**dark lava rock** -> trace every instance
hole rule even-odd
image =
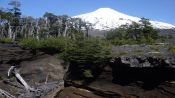
[[[16,44],[2,44],[1,42],[0,47],[0,72],[1,70],[0,75],[2,77],[7,77],[7,72],[10,67],[10,66],[14,66],[19,67],[19,64],[23,61],[31,60],[35,58],[36,56],[37,55],[33,53],[32,50],[23,49],[19,46]]]
[[[117,67],[116,65],[112,65],[112,69],[113,83],[116,83],[122,85],[127,85],[131,83],[133,83],[139,81],[143,82],[141,86],[142,88],[146,89],[150,90],[148,89],[153,89],[159,85],[160,84],[165,82],[166,81],[175,81],[175,69],[173,68],[167,68],[157,67],[159,68],[153,67],[154,68],[148,67],[141,68],[135,67],[124,67],[119,66]]]
[[[156,65],[162,66],[163,62],[165,66],[168,65],[168,67],[175,67],[175,55],[171,53],[171,51],[169,49],[170,45],[123,45],[121,46],[114,46],[112,49],[112,54],[114,58],[121,58],[121,61],[124,63],[130,63],[130,66],[133,67],[140,67],[144,66],[147,67],[158,66]],[[147,64],[148,62],[149,64],[149,65]]]
[[[90,96],[89,97],[87,92],[79,93],[79,90],[80,89],[86,90],[101,98],[174,98],[175,96],[175,55],[171,54],[167,47],[168,46],[156,45],[155,46],[149,45],[125,45],[121,46],[113,47],[113,51],[112,54],[114,59],[112,60],[111,61],[109,65],[107,65],[103,68],[97,70],[102,70],[92,79],[86,79],[78,78],[81,69],[75,67],[70,65],[68,72],[65,75],[65,87],[67,87],[58,93],[56,98],[59,97],[68,95],[67,97],[75,96],[79,98],[79,94],[81,97],[90,98],[94,98]],[[75,91],[77,91],[78,93],[74,94]]]
[[[153,82],[147,81],[140,81],[138,80],[123,84],[119,83],[114,83],[111,81],[115,78],[112,75],[113,72],[112,71],[109,66],[106,66],[101,74],[92,81],[91,82],[84,80],[71,80],[69,79],[65,80],[65,84],[66,88],[61,91],[57,93],[57,97],[54,98],[58,98],[60,97],[62,98],[67,96],[68,98],[72,98],[72,96],[76,98],[84,97],[87,98],[122,98],[173,98],[175,95],[175,84],[173,81],[172,83],[169,81],[160,82],[156,85],[154,85],[155,82],[156,84],[156,81]],[[81,92],[80,89],[83,89],[84,92]],[[98,97],[91,97],[91,95],[96,96]],[[120,82],[124,82],[126,81],[122,81]],[[154,83],[152,84],[150,83]],[[90,91],[90,95],[89,93]],[[147,84],[149,85],[146,85]],[[74,93],[75,92],[77,93]]]
[[[30,50],[25,50],[20,47],[21,46],[10,44],[0,44],[0,63],[3,64],[12,64],[17,65],[22,61],[31,59],[37,54],[32,53],[34,52]]]
[[[122,57],[118,57],[114,59],[113,58],[113,62],[112,60],[111,63],[115,63],[117,67],[118,66],[129,67],[133,67],[144,68],[149,67],[153,68],[157,67],[161,68],[159,67],[164,68],[175,68],[175,56],[169,56],[166,58],[157,57],[147,56],[120,56]]]

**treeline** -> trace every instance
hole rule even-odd
[[[147,44],[151,44],[155,43],[155,42],[159,37],[159,31],[155,29],[152,27],[150,21],[149,23],[149,19],[143,18],[141,18],[140,23],[132,22],[132,24],[130,25],[123,25],[118,28],[117,28],[106,33],[106,39],[111,41],[111,43],[115,45],[130,44],[143,44],[143,43]]]
[[[64,37],[74,39],[82,37],[89,37],[89,36],[88,32],[92,29],[92,25],[89,23],[85,22],[79,18],[72,18],[66,15],[55,15],[52,13],[46,12],[43,16],[43,17],[38,18],[34,18],[30,16],[26,16],[26,17],[22,16],[22,14],[20,10],[20,6],[21,6],[20,2],[16,0],[12,0],[9,4],[12,8],[5,9],[1,8],[0,11],[0,39],[5,42],[8,41],[12,40],[13,41],[28,38],[34,38],[38,40],[42,40],[47,38],[56,37]],[[124,25],[119,28],[117,28],[106,33],[106,39],[110,41],[111,43],[115,45],[128,44],[133,44],[148,43],[146,44],[154,43],[159,37],[159,31],[152,28],[149,19],[143,18],[142,18],[139,23],[134,22],[130,25]]]
[[[30,16],[26,16],[26,17],[20,15],[22,14],[20,10],[20,2],[16,0],[13,0],[8,4],[12,7],[8,9],[5,9],[1,8],[0,11],[0,38],[9,38],[13,40],[16,40],[22,38],[29,38],[27,37],[35,38],[39,40],[40,39],[52,37],[61,37],[59,36],[65,37],[69,37],[73,39],[75,39],[75,37],[77,34],[78,33],[83,33],[84,36],[88,36],[88,32],[91,27],[91,24],[83,21],[81,19],[77,18],[72,18],[66,15],[62,15],[58,16],[53,14],[53,13],[46,12],[43,16],[43,17],[38,18],[34,18]]]

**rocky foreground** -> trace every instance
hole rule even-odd
[[[29,49],[24,49],[16,44],[0,44],[0,89],[1,89],[9,93],[14,96],[12,98],[15,96],[15,98],[38,98],[43,97],[48,98],[52,98],[53,94],[51,94],[56,92],[54,91],[60,91],[58,90],[63,89],[64,85],[63,77],[65,72],[63,66],[63,61],[59,59],[58,59],[56,55],[49,55],[42,52],[36,51]],[[7,73],[8,71],[11,66],[15,66],[18,72],[24,79],[28,84],[30,86],[35,90],[33,91],[27,91],[24,87],[14,75],[9,76],[8,78]],[[1,97],[1,92],[0,95]]]
[[[142,77],[146,77],[149,79],[141,80],[136,76],[141,76],[137,74],[139,73],[133,73],[135,74],[130,73],[130,75],[126,74],[129,76],[122,75],[123,76],[126,78],[130,78],[129,79],[127,82],[125,79],[119,81],[115,80],[115,81],[112,79],[121,79],[121,76],[117,77],[114,78],[112,75],[112,69],[108,66],[106,66],[100,76],[92,81],[71,80],[66,80],[65,82],[66,88],[59,92],[56,98],[83,98],[81,97],[90,98],[174,98],[175,94],[175,82],[173,81],[162,81],[160,80],[156,81],[161,77],[160,75],[157,79],[155,76],[151,76],[150,74],[142,76]],[[136,80],[132,80],[132,76],[133,78],[134,76],[138,78]],[[166,78],[165,76],[166,75],[162,76],[162,80]]]
[[[107,65],[102,68],[98,76],[90,80],[91,79],[78,79],[74,77],[78,77],[77,76],[76,72],[80,71],[74,69],[75,65],[72,67],[70,66],[68,71],[65,76],[65,89],[64,89],[60,92],[58,92],[56,98],[112,98],[174,98],[175,96],[175,57],[171,51],[169,51],[169,46],[160,44],[161,45],[154,45],[156,46],[148,45],[128,45],[113,47],[113,60]],[[101,69],[96,70],[97,71]]]
[[[29,49],[25,49],[15,44],[0,44],[0,89],[6,91],[15,97],[20,98],[175,98],[175,56],[169,52],[167,47],[161,45],[151,46],[143,45],[145,46],[132,45],[134,46],[123,46],[113,47],[113,59],[107,65],[103,66],[98,70],[99,74],[92,78],[82,79],[78,79],[77,74],[76,74],[79,70],[74,68],[77,66],[70,66],[67,72],[66,67],[63,60],[59,59],[57,55],[50,55],[40,51],[36,51]],[[9,78],[7,75],[8,70],[12,65],[16,67],[17,70],[29,85],[37,91],[27,91],[21,83],[12,75]]]

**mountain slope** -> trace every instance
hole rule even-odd
[[[106,30],[115,28],[121,26],[121,25],[130,24],[133,22],[137,22],[138,23],[140,19],[140,18],[127,15],[114,10],[109,8],[100,8],[93,12],[88,13],[76,16],[73,17],[80,18],[83,20],[92,24],[94,29],[102,30]],[[169,24],[161,22],[155,21],[150,21],[151,25],[155,28],[160,29],[174,29],[175,27],[174,25]]]

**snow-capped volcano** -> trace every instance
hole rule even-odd
[[[111,29],[121,26],[121,25],[130,24],[133,22],[135,22],[139,23],[139,22],[141,19],[137,17],[130,16],[119,12],[110,8],[100,8],[93,12],[88,13],[76,16],[73,17],[80,18],[85,21],[91,23],[94,29],[105,30]],[[160,29],[175,29],[175,26],[170,24],[156,21],[150,21],[151,25],[155,28]]]

